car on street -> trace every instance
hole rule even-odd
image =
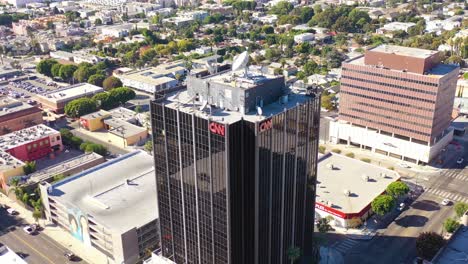
[[[19,213],[12,208],[8,208],[7,210],[8,214],[13,215],[15,215]]]
[[[402,167],[403,168],[410,168],[412,167],[407,164],[402,162],[397,164],[399,165],[398,166]]]
[[[397,210],[401,212],[401,211],[405,210],[406,206],[406,204],[404,203],[400,203],[400,204],[397,208]]]
[[[70,252],[66,252],[65,254],[64,252],[64,256],[70,261],[74,261],[72,260],[76,259],[76,255],[74,253]]]
[[[461,165],[462,163],[463,165],[464,159],[465,158],[460,158],[457,160],[457,164]]]
[[[450,204],[450,200],[449,199],[445,199],[440,203],[445,206],[446,206]]]
[[[23,229],[26,233],[30,235],[34,234],[36,230],[35,225],[28,225],[23,228]]]

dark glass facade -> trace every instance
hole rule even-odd
[[[320,99],[311,95],[306,101],[260,122],[251,122],[242,119],[230,124],[219,123],[165,106],[163,100],[154,100],[151,105],[155,164],[161,232],[162,254],[178,263],[220,264],[225,263],[289,263],[288,250],[294,246],[306,253],[312,245]]]

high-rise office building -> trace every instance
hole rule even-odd
[[[341,142],[358,146],[379,153],[417,163],[426,163],[438,157],[441,151],[451,140],[454,132],[449,129],[459,68],[455,65],[442,64],[442,56],[441,52],[412,48],[388,45],[382,45],[366,51],[365,55],[344,62],[342,66],[339,113],[338,120],[330,124],[330,141],[337,143]]]
[[[156,94],[156,98],[151,104],[155,164],[161,231],[161,256],[178,263],[216,264],[229,263],[263,263],[267,264],[288,263],[292,249],[299,249],[306,254],[312,245],[320,101],[316,94],[301,94],[290,91],[286,88],[282,77],[253,72],[244,73],[230,71],[199,78],[189,76],[186,89],[167,94]]]

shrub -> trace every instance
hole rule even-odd
[[[418,256],[422,258],[427,260],[431,260],[445,243],[445,241],[442,236],[434,232],[424,232],[419,235],[419,236],[416,241],[416,247]]]
[[[80,138],[76,136],[72,136],[71,140],[71,144],[69,144],[73,147],[78,149],[83,142],[84,141]]]
[[[460,225],[460,223],[454,219],[450,218],[449,218],[445,220],[443,224],[444,228],[447,232],[451,233],[455,232],[455,231]]]
[[[371,159],[367,158],[361,158],[360,160],[367,163],[371,163]]]
[[[342,151],[339,149],[336,148],[331,150],[332,152],[340,154]]]
[[[319,153],[324,154],[326,150],[326,147],[324,146],[319,146],[318,151]]]
[[[395,169],[393,166],[390,166],[386,169],[392,170],[396,170]]]
[[[346,153],[346,156],[352,158],[356,157],[354,156],[356,155],[352,152],[348,152],[350,153]]]

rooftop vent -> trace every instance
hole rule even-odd
[[[351,194],[350,190],[345,189],[344,192],[345,196],[350,196]]]
[[[328,169],[333,170],[335,169],[334,165],[332,163],[328,163],[326,166]]]
[[[362,178],[365,182],[368,182],[370,178],[369,177],[368,175],[364,174],[363,173]]]

